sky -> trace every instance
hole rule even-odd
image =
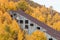
[[[60,0],[32,0],[35,2],[39,4],[44,5],[49,8],[51,5],[53,8],[53,9],[59,12],[60,12]]]

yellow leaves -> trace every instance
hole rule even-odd
[[[43,12],[47,12],[47,8],[44,6],[43,5],[40,11]]]
[[[34,36],[32,35],[26,34],[25,37],[26,40],[35,40]]]
[[[9,0],[0,0],[0,3],[5,3]]]
[[[0,18],[3,14],[2,11],[0,11]]]
[[[8,4],[8,8],[14,10],[16,10],[16,6],[14,2],[12,1],[11,0]]]
[[[0,34],[4,34],[5,33],[4,29],[5,25],[1,23],[0,24]]]
[[[18,34],[18,40],[23,40],[23,36],[25,35],[23,31],[20,30]]]
[[[7,10],[16,10],[17,8],[16,7],[20,6],[20,8],[20,9],[25,10],[26,13],[39,20],[40,21],[45,22],[47,19],[47,23],[45,23],[49,26],[50,26],[55,29],[59,31],[60,31],[60,27],[58,26],[60,26],[60,22],[56,22],[52,25],[50,24],[56,20],[60,19],[59,15],[58,14],[57,12],[55,15],[55,17],[54,15],[52,20],[49,19],[51,19],[51,15],[47,9],[47,8],[44,7],[44,6],[41,8],[37,7],[37,8],[32,7],[28,4],[27,3],[27,2],[21,0],[21,4],[20,1],[16,2],[10,1],[9,3],[8,0],[0,0],[1,5],[0,6],[0,11],[1,9],[0,14],[0,33],[6,32],[4,29],[7,24],[9,26],[11,31],[13,32],[15,29],[18,33],[18,40],[22,40],[24,35],[24,31],[21,30],[19,26],[15,20],[12,20],[12,19],[8,12],[4,12]],[[44,33],[37,30],[30,35],[26,34],[25,37],[26,40],[46,40],[46,37]],[[47,18],[45,14],[48,13]],[[9,38],[9,40],[14,40],[11,38]],[[20,2],[20,5],[19,4]],[[27,9],[27,7],[28,7],[28,8]]]
[[[28,8],[30,8],[30,10],[33,10],[33,12],[28,11],[29,9],[26,10],[25,12],[38,20],[46,24],[54,29],[60,30],[60,29],[57,28],[59,28],[58,25],[60,23],[56,24],[57,26],[54,27],[53,24],[55,25],[55,23],[59,21],[60,21],[60,15],[58,14],[59,13],[54,11],[53,16],[53,18],[51,14],[51,9],[50,8],[46,8],[45,6],[40,7],[42,8],[37,7],[35,8],[29,5],[28,4]]]
[[[7,4],[6,6],[7,3],[8,5],[8,0],[0,0],[0,10],[5,11],[6,11]]]
[[[50,13],[49,15],[48,13],[48,19],[47,17],[48,21],[49,21],[51,17]]]
[[[30,36],[32,35],[25,34],[25,39],[27,40],[29,40],[27,39],[32,40]]]
[[[1,2],[0,6],[1,10],[7,11],[5,10],[12,10],[10,9],[15,10],[16,10],[16,6],[18,5],[18,2],[15,3],[15,2],[7,0],[0,0],[0,4]],[[16,3],[17,3],[17,4],[16,5]]]
[[[60,21],[58,22],[57,22],[53,24],[53,28],[59,31],[60,31]]]
[[[16,21],[14,20],[12,20],[12,24],[10,26],[12,30],[17,30],[18,32],[19,28],[19,27]]]
[[[12,20],[12,19],[8,12],[5,12],[4,15],[5,18],[6,16],[6,19]]]
[[[0,15],[2,15],[3,14],[1,10],[0,11]]]
[[[34,36],[36,40],[46,40],[46,37],[44,33],[38,30],[36,30],[32,35]]]
[[[12,19],[8,12],[3,12],[3,11],[0,11],[0,40],[5,40],[5,38],[7,38],[7,40],[9,39],[9,40],[14,40],[13,37],[12,37],[13,35],[9,33],[9,35],[8,35],[8,32],[6,32],[10,30],[11,31],[11,33],[14,33],[15,34],[13,31],[17,31],[18,35],[17,34],[19,40],[21,39],[22,40],[23,39],[23,34],[25,34],[21,31],[21,29],[20,29],[19,25],[17,23],[16,20],[12,20]],[[6,26],[8,26],[8,28],[5,30]],[[9,38],[7,38],[9,36]],[[6,31],[6,30],[8,30]],[[1,35],[1,34],[3,34]],[[3,35],[3,37],[2,36]],[[9,35],[11,35],[9,36]],[[10,36],[12,36],[10,37]],[[19,39],[19,38],[21,38]],[[9,28],[10,28],[10,29]],[[8,36],[7,35],[8,35]],[[15,36],[16,37],[16,36]],[[20,36],[20,37],[19,36]],[[4,38],[3,38],[4,37]]]
[[[60,16],[58,13],[56,13],[53,18],[53,20],[59,20],[60,19],[59,15]]]
[[[27,35],[26,33],[25,38],[27,40],[47,40],[45,34],[42,32],[38,30],[34,31],[31,35]]]
[[[11,1],[9,3],[10,8],[11,7],[15,4]]]
[[[3,14],[3,11],[0,11],[0,22],[3,23],[5,21],[9,23],[10,23],[12,19],[8,13],[9,12],[4,12]]]
[[[35,33],[34,31],[32,35],[39,36],[43,36],[45,34],[39,30],[36,30]]]
[[[39,20],[45,22],[45,18],[43,16],[39,16]]]

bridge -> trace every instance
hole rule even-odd
[[[38,25],[38,26],[43,28],[45,30],[42,32],[46,33],[47,37],[49,36],[48,35],[52,37],[53,40],[60,40],[60,31],[55,30],[47,25],[43,23],[35,18],[25,13],[25,12],[21,10],[13,11],[14,10],[10,11],[9,10],[11,16],[12,14],[16,17],[13,17],[17,20],[18,20],[17,17],[25,18],[25,19],[22,19],[25,20],[26,19],[29,20]],[[23,17],[21,17],[21,16],[22,16]],[[21,20],[21,19],[20,18],[20,20]],[[19,22],[18,21],[18,23],[19,23]],[[24,29],[24,28],[23,27],[23,29]],[[42,30],[41,29],[41,31],[42,31]],[[29,31],[28,30],[28,32],[29,32]],[[31,32],[31,31],[30,30],[30,32]],[[33,32],[33,31],[32,30],[32,32]],[[48,39],[48,40],[49,40],[50,39]]]

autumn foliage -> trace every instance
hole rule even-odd
[[[26,11],[25,9],[25,13],[29,14],[30,15],[40,21],[46,24],[50,27],[51,27],[56,30],[59,31],[60,31],[60,25],[59,27],[60,23],[60,15],[57,11],[53,10],[50,6],[50,8],[46,8],[44,4],[44,6],[42,5],[37,5],[37,7],[34,7],[36,3],[33,2],[33,5],[32,3],[28,4],[30,3],[25,4],[28,5]],[[32,5],[31,6],[31,4],[32,4]]]
[[[1,10],[0,13],[0,40],[25,40],[23,39],[27,40],[31,39],[29,40],[36,40],[34,39],[39,40],[46,40],[46,36],[43,35],[46,35],[42,32],[41,32],[38,30],[34,32],[29,36],[29,34],[28,34],[20,28],[15,19],[12,20],[12,19],[8,12],[4,12],[4,14]],[[8,17],[7,18],[7,16],[8,16]],[[42,37],[41,38],[41,36],[42,36]]]
[[[49,8],[45,8],[47,7],[40,5],[42,6],[40,6],[33,4],[33,3],[32,1],[30,5],[27,1],[26,3],[26,0],[20,0],[16,2],[15,2],[12,0],[0,0],[0,40],[47,40],[45,34],[42,32],[38,30],[37,30],[30,35],[26,33],[25,32],[25,31],[21,29],[15,19],[12,19],[10,15],[9,16],[9,11],[12,10],[16,10],[20,9],[24,11],[26,13],[37,19],[42,22],[46,24],[50,27],[51,27],[56,30],[60,31],[60,14],[54,10],[54,11]]]
[[[9,13],[10,10],[18,10],[18,9],[21,9],[21,10],[26,11],[27,13],[32,13],[32,10],[31,10],[32,8],[29,8],[27,9],[28,6],[27,2],[24,0],[23,1],[19,0],[19,1],[15,2],[13,0],[0,0],[0,40],[29,40],[30,39],[30,40],[35,40],[36,39],[36,40],[46,40],[46,37],[44,36],[45,34],[43,32],[38,31],[34,32],[30,36],[28,36],[29,34],[27,34],[24,30],[22,30],[16,21],[16,20],[11,18],[10,14]],[[27,10],[30,10],[27,12]],[[38,34],[37,32],[39,32]],[[38,38],[37,36],[39,36]],[[36,36],[34,37],[34,36]],[[41,37],[41,36],[43,36]],[[29,37],[27,38],[27,37]],[[29,7],[30,7],[30,6]],[[30,11],[30,12],[29,12]],[[31,38],[31,39],[30,38]],[[44,39],[43,38],[44,38]]]
[[[25,34],[26,38],[25,36],[26,40],[47,40],[46,35],[42,32],[39,30],[34,31],[31,35],[29,35],[26,34],[26,36]],[[45,35],[45,36],[44,37],[44,35]]]
[[[0,11],[0,40],[18,40],[20,36],[21,38],[22,36],[23,35],[19,36],[18,37],[19,33],[22,34],[24,33],[22,31],[14,18],[13,21],[8,12],[4,12],[3,14],[3,11]]]

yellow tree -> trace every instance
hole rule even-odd
[[[8,3],[8,9],[11,10],[16,10],[16,7],[15,2],[11,1]]]
[[[18,5],[18,9],[19,8],[24,11],[27,9],[27,2],[23,1],[19,1]]]
[[[30,35],[26,35],[26,40],[47,40],[46,37],[46,35],[42,32],[38,30],[37,30]]]
[[[53,29],[58,30],[56,31],[60,31],[60,21],[57,22],[53,24]]]

